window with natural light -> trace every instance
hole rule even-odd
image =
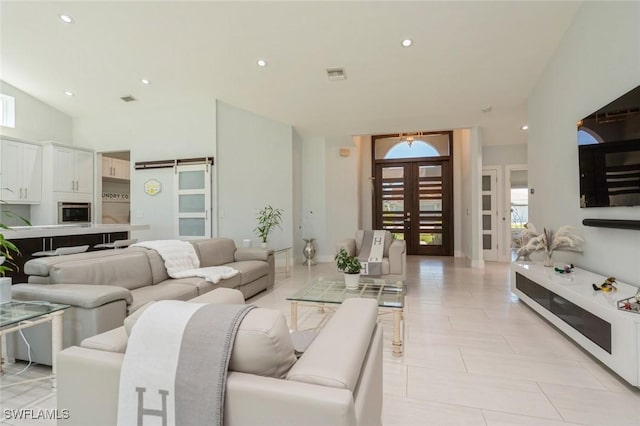
[[[15,128],[15,98],[11,96],[0,94],[0,126]]]
[[[428,143],[420,140],[416,140],[410,145],[405,142],[401,142],[392,147],[387,153],[384,158],[387,159],[398,159],[418,157],[435,157],[440,155],[434,147]]]

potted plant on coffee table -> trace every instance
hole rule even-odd
[[[274,228],[282,229],[280,225],[282,221],[282,216],[283,210],[278,208],[273,208],[270,204],[260,210],[257,217],[258,225],[254,230],[259,237],[263,246],[266,247],[267,245],[269,235]]]
[[[361,263],[356,257],[349,255],[347,251],[342,247],[335,257],[336,263],[339,270],[344,272],[345,285],[347,289],[358,289],[361,269]]]

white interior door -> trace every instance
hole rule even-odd
[[[481,205],[482,207],[482,237],[483,257],[485,261],[497,261],[499,248],[499,219],[498,217],[500,208],[498,191],[499,169],[495,168],[483,168],[482,179]]]
[[[175,226],[177,237],[181,239],[188,239],[211,238],[211,222],[211,168],[209,164],[203,164],[201,165],[195,165],[177,166],[175,174],[176,201]]]

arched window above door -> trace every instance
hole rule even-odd
[[[421,133],[403,134],[384,136],[375,138],[375,160],[393,160],[419,158],[446,157],[450,156],[450,150],[451,141],[449,132],[445,133]]]
[[[437,157],[441,155],[438,150],[428,143],[421,140],[414,140],[410,145],[406,142],[402,141],[397,143],[388,150],[383,159],[399,159],[419,157]]]

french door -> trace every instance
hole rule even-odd
[[[453,255],[453,220],[452,191],[453,177],[450,159],[427,160],[401,161],[377,163],[375,173],[375,229],[385,229],[393,233],[397,239],[404,239],[407,243],[407,255]]]

